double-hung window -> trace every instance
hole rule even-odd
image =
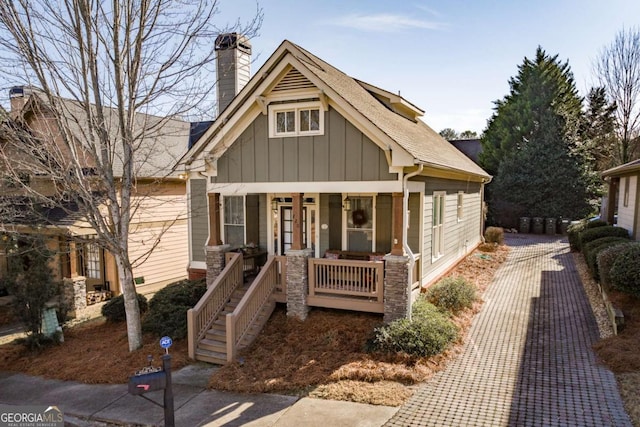
[[[270,137],[284,137],[314,135],[320,135],[324,133],[324,112],[320,102],[305,102],[301,103],[281,104],[269,105],[269,131]]]
[[[225,243],[230,245],[233,247],[239,247],[245,244],[245,221],[244,196],[224,196],[224,237]]]
[[[445,205],[446,192],[439,192],[433,192],[432,228],[432,257],[434,260],[440,258],[444,253],[444,227]]]

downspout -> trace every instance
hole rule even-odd
[[[403,248],[409,257],[408,280],[407,288],[408,304],[408,317],[411,321],[411,296],[413,280],[413,270],[416,260],[415,254],[412,251],[408,244],[408,227],[407,227],[409,211],[408,206],[409,195],[408,182],[409,179],[422,173],[424,166],[423,164],[419,164],[417,170],[408,174],[403,177],[403,223],[402,238]]]

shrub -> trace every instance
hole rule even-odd
[[[436,355],[444,351],[458,336],[458,328],[438,308],[427,302],[423,298],[419,298],[414,305],[413,316],[412,320],[406,319],[399,319],[375,330],[375,337],[373,341],[373,348],[378,351],[395,353],[402,352],[412,356],[427,357]]]
[[[476,290],[473,284],[469,283],[464,277],[445,277],[437,283],[429,288],[424,295],[427,300],[434,305],[442,309],[447,310],[454,314],[465,308],[471,307],[476,298]]]
[[[589,229],[605,226],[609,225],[608,224],[606,221],[600,220],[593,220],[591,221],[587,221],[586,224],[586,228]]]
[[[569,225],[567,229],[567,233],[570,246],[571,251],[579,251],[581,247],[580,246],[580,233],[586,229],[587,225],[587,221],[582,220],[582,221],[577,222]]]
[[[490,226],[485,231],[485,241],[488,243],[492,243],[503,244],[504,240],[504,232],[503,228]]]
[[[621,253],[627,250],[631,246],[640,246],[640,243],[636,242],[628,242],[603,249],[596,255],[599,275],[601,284],[606,287],[611,287],[612,285],[610,277],[610,271],[614,263]]]
[[[124,298],[123,294],[113,298],[103,305],[101,312],[103,316],[107,318],[108,321],[117,322],[126,320],[126,316],[124,302]],[[145,295],[137,294],[138,303],[141,314],[145,313],[148,308],[148,304]]]
[[[587,229],[580,233],[580,247],[582,247],[591,241],[605,237],[618,237],[629,238],[629,233],[625,228],[614,226],[604,226],[600,227]]]
[[[142,322],[143,331],[152,333],[158,336],[169,336],[175,339],[180,339],[186,337],[187,333],[187,311],[195,305],[206,291],[206,284],[205,280],[190,281],[191,280],[184,280],[167,285],[167,286],[156,293],[149,303],[149,310]]]
[[[585,260],[595,280],[599,280],[599,272],[597,264],[597,255],[604,249],[629,242],[629,239],[618,237],[606,237],[597,239],[586,244],[583,248],[583,252]]]
[[[617,289],[640,298],[640,245],[631,245],[619,254],[617,258],[614,262],[610,271],[610,278],[613,287]]]

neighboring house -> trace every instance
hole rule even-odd
[[[293,43],[285,40],[246,84],[227,105],[222,104],[218,117],[176,167],[189,175],[190,209],[190,276],[206,275],[208,284],[218,280],[230,250],[249,245],[244,254],[251,258],[263,252],[278,262],[280,293],[274,298],[287,303],[288,314],[304,319],[310,305],[385,313],[386,322],[409,314],[412,297],[455,265],[481,242],[483,229],[483,189],[490,176],[419,119],[425,112],[400,96],[351,77]],[[219,58],[247,57],[251,48],[245,40],[235,35],[221,49]]]
[[[449,142],[462,152],[468,157],[476,163],[479,163],[479,156],[482,150],[481,140],[476,138],[474,139],[468,139],[450,140]]]
[[[616,225],[629,230],[632,239],[636,240],[640,240],[640,159],[607,170],[602,173],[602,177],[608,182],[609,186],[608,197],[603,203],[602,208],[602,217],[610,224],[614,224],[617,215],[617,221]]]
[[[178,120],[168,120],[160,130],[150,131],[138,148],[138,153],[144,160],[135,164],[136,182],[131,205],[139,207],[132,213],[129,242],[130,260],[137,260],[133,270],[138,293],[150,293],[171,282],[185,278],[185,267],[188,262],[187,238],[188,234],[186,188],[185,179],[169,176],[174,164],[187,151],[191,124]],[[42,206],[37,216],[33,214],[31,205],[22,188],[4,180],[0,185],[6,206],[16,206],[22,201],[23,206],[15,211],[14,219],[1,225],[15,236],[35,233],[48,236],[48,245],[56,254],[51,264],[56,280],[64,280],[74,284],[76,308],[82,308],[83,295],[97,290],[110,291],[112,295],[118,295],[121,290],[114,258],[96,243],[96,233],[74,207],[71,201],[63,208]],[[10,94],[12,126],[19,126],[51,150],[59,150],[61,146],[58,126],[48,113],[47,105],[36,89],[25,87],[13,87]],[[56,194],[57,189],[50,176],[36,175],[25,170],[24,177],[30,187],[50,197]],[[81,119],[82,113],[73,115],[78,107],[73,101],[63,100],[67,113]],[[2,154],[10,158],[17,150],[7,141],[2,141]],[[89,126],[84,126],[80,119],[76,119],[78,130],[73,137],[82,139]],[[136,120],[158,122],[165,119],[140,114]],[[96,172],[88,159],[85,176],[88,181]],[[0,276],[6,272],[6,260],[0,256]],[[122,166],[115,163],[114,170],[117,180]],[[148,250],[160,236],[158,246],[148,255]]]

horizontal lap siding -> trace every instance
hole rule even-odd
[[[190,208],[189,213],[189,218],[191,225],[191,257],[193,261],[205,262],[204,245],[205,247],[208,237],[208,207],[206,191],[206,179],[193,179],[189,181],[191,186],[189,197]]]
[[[424,211],[423,222],[422,275],[423,283],[428,283],[444,272],[464,256],[480,242],[481,198],[479,183],[469,183],[461,181],[427,178],[425,182],[425,196],[423,206]],[[446,191],[445,204],[444,240],[445,254],[433,262],[432,257],[432,221],[433,195],[434,191]],[[463,202],[463,215],[462,220],[458,221],[458,214],[457,205],[458,191],[464,191]]]
[[[357,129],[334,109],[330,108],[324,115],[325,123],[325,135],[278,138],[269,138],[267,115],[259,115],[235,141],[218,161],[218,175],[212,178],[212,183],[265,182],[314,182],[337,181],[380,181],[397,179],[397,174],[389,173],[385,153],[366,136]]]

